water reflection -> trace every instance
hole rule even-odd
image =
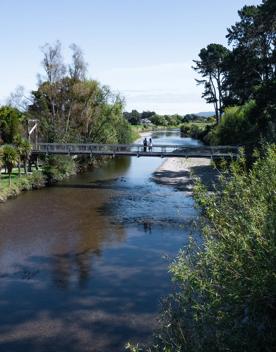
[[[43,352],[58,351],[62,352],[89,351],[113,352],[119,351],[128,339],[145,340],[150,336],[158,309],[160,298],[169,292],[170,286],[167,270],[168,261],[163,260],[164,253],[172,258],[185,242],[190,231],[190,223],[195,215],[193,200],[167,187],[157,185],[150,180],[150,176],[163,160],[156,158],[123,158],[113,160],[102,168],[76,176],[54,187],[35,192],[29,192],[13,201],[0,205],[0,352],[38,351]],[[181,138],[179,131],[152,134],[156,143],[195,144],[192,140]]]
[[[52,261],[52,275],[54,284],[58,287],[64,289],[68,289],[74,277],[74,274],[76,274],[79,288],[84,288],[87,282],[91,278],[93,256],[101,256],[101,250],[97,248],[94,252],[87,250],[80,253],[69,253],[61,255],[57,255],[53,256]]]
[[[144,228],[144,232],[150,234],[151,234],[152,230],[152,226],[151,221],[144,221],[143,224]]]

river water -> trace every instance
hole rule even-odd
[[[161,298],[170,292],[171,284],[166,268],[179,249],[187,242],[192,220],[196,215],[191,198],[167,186],[154,184],[150,176],[164,160],[157,158],[131,158],[125,157],[112,160],[102,168],[73,177],[53,187],[24,194],[13,200],[0,205],[0,352],[87,352],[120,352],[128,340],[146,342],[155,326]],[[181,138],[179,131],[153,132],[153,143],[168,144],[198,145],[197,141],[187,138]]]

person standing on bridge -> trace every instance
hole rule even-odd
[[[149,145],[148,143],[149,147],[150,148],[148,148],[151,153],[152,149],[152,140],[150,137],[149,141]]]
[[[144,152],[148,151],[147,150],[147,143],[148,145],[147,140],[145,137],[143,142],[144,148]]]

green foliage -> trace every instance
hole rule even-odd
[[[207,122],[205,121],[209,118],[207,118],[203,116],[195,114],[187,114],[182,118],[182,122]]]
[[[226,108],[225,112],[222,118],[221,123],[213,128],[209,134],[207,138],[208,142],[213,145],[231,145],[244,144],[249,143],[256,140],[257,134],[256,127],[256,123],[250,121],[251,116],[255,109],[256,105],[255,101],[250,101],[242,106],[237,106]]]
[[[178,114],[173,114],[175,115],[165,115],[165,117],[167,121],[168,125],[174,126],[178,126],[183,122],[183,118],[182,116]]]
[[[26,191],[34,189],[38,189],[44,187],[46,183],[46,179],[44,175],[43,175],[41,171],[34,171],[34,172],[25,176],[19,177],[19,175],[15,173],[12,174],[13,182],[9,185],[5,184],[4,180],[2,180],[2,182],[0,190],[0,203],[5,201],[9,198],[12,198],[18,196],[22,191]]]
[[[256,123],[256,127],[259,132],[260,138],[265,138],[268,142],[275,143],[276,141],[276,79],[266,82],[257,88],[255,92],[255,96],[256,106],[254,110],[254,114],[251,114],[250,119],[251,123]]]
[[[207,122],[211,124],[215,124],[216,121],[215,118],[216,117],[210,116],[208,117],[207,118]]]
[[[8,144],[1,147],[2,149],[2,158],[4,166],[7,170],[9,175],[9,183],[11,186],[11,177],[12,169],[15,167],[19,160],[19,155],[17,149],[12,145],[8,145]]]
[[[1,178],[1,174],[2,168],[4,164],[3,156],[4,154],[3,153],[3,149],[4,148],[0,147],[0,180]]]
[[[247,100],[253,98],[254,88],[265,82],[275,78],[275,54],[276,32],[276,5],[274,0],[264,0],[259,6],[245,6],[239,11],[240,21],[229,28],[227,36],[229,43],[234,46],[233,54],[230,61],[228,83],[233,95],[243,103]]]
[[[39,189],[45,186],[46,182],[46,178],[44,174],[40,171],[33,171],[32,173],[27,176],[28,181],[31,187],[30,189]],[[21,178],[22,181],[25,178]]]
[[[139,125],[141,123],[141,119],[144,118],[148,118],[148,114],[147,117],[142,117],[143,113],[141,115],[137,110],[133,110],[130,112],[124,112],[124,116],[125,118],[130,124],[135,125]]]
[[[15,142],[16,137],[23,133],[23,117],[22,113],[18,110],[12,107],[8,106],[3,106],[1,107],[0,108],[0,144],[3,143],[11,144]]]
[[[216,193],[210,193],[199,182],[196,188],[196,200],[202,212],[202,221],[201,225],[203,236],[202,241],[192,242],[181,252],[169,268],[176,286],[175,292],[166,300],[161,321],[161,329],[157,333],[153,346],[140,350],[153,351],[192,351],[197,352],[204,351],[217,352],[222,351],[249,352],[274,351],[276,340],[275,300],[276,282],[275,270],[276,262],[276,145],[269,147],[264,157],[257,159],[250,171],[246,169],[245,160],[241,159],[231,164],[231,171],[222,176]]]
[[[151,111],[144,111],[140,114],[137,110],[133,110],[130,112],[124,112],[124,115],[125,119],[133,125],[142,125],[154,127],[152,124],[156,126],[179,126],[183,121],[183,116],[179,115],[180,114],[168,115],[161,115]],[[200,117],[196,115],[195,115],[198,120]]]
[[[46,160],[43,166],[43,173],[47,179],[47,182],[50,184],[59,181],[63,180],[64,178],[72,175],[76,173],[76,165],[73,159],[69,156],[49,156]]]
[[[199,56],[199,60],[194,60],[195,66],[192,68],[202,76],[202,80],[196,80],[198,84],[204,85],[204,91],[202,97],[206,98],[207,103],[212,103],[214,107],[216,118],[217,123],[221,122],[220,121],[224,106],[224,100],[227,95],[227,91],[224,88],[224,82],[226,74],[224,62],[229,55],[230,51],[222,45],[218,44],[210,44],[205,48],[201,49]]]
[[[27,164],[30,158],[32,149],[32,146],[27,139],[25,139],[20,136],[18,136],[15,141],[15,146],[16,146],[20,161],[22,162],[24,166],[24,171],[26,175],[27,173]]]
[[[180,129],[184,136],[193,138],[198,139],[204,141],[206,136],[210,130],[210,129],[212,126],[212,124],[205,122],[201,122],[197,123],[186,123],[182,124]]]
[[[275,104],[276,98],[276,73],[275,69],[276,55],[276,0],[263,0],[259,6],[245,6],[238,12],[240,19],[228,29],[227,36],[231,51],[216,44],[211,44],[200,51],[199,60],[195,60],[196,65],[194,68],[203,78],[196,81],[200,84],[204,84],[203,96],[207,102],[214,104],[218,123],[220,121],[219,116],[224,110],[229,115],[234,115],[235,111],[229,112],[224,109],[230,106],[242,106],[252,99],[256,102],[255,113],[251,115],[250,123],[256,131],[255,136],[258,143],[261,138],[271,142],[276,142],[276,108]],[[236,111],[236,119],[241,128],[240,141],[244,136],[244,128],[248,128],[246,119],[241,120],[240,111]],[[221,136],[216,137],[216,131],[220,135],[220,131],[216,130],[210,139],[211,143],[217,143]],[[237,139],[238,126],[234,126],[232,141]],[[227,138],[231,140],[231,132],[229,128]]]
[[[46,142],[110,143],[129,142],[130,134],[130,128],[123,115],[123,101],[118,94],[113,94],[107,86],[101,86],[98,81],[86,79],[86,64],[83,60],[82,52],[75,44],[70,47],[73,51],[73,64],[66,68],[61,56],[61,43],[58,42],[52,46],[47,43],[43,48],[43,56],[44,54],[43,66],[46,74],[45,79],[41,81],[37,90],[32,92],[32,99],[33,103],[28,109],[28,116],[39,119],[39,131],[40,139]],[[125,127],[126,131],[122,131]]]
[[[160,126],[167,126],[168,124],[168,122],[166,118],[164,117],[166,116],[156,114],[151,117],[151,122],[156,125],[158,126],[162,125]]]
[[[121,118],[120,118],[117,124],[116,129],[116,143],[123,144],[131,143],[133,141],[137,138],[137,136],[131,126],[125,119]]]

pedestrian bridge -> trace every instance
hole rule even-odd
[[[37,156],[42,155],[77,155],[98,156],[126,156],[149,157],[184,157],[201,158],[201,157],[214,159],[219,158],[235,158],[239,155],[239,151],[238,147],[232,146],[217,146],[213,147],[207,146],[193,146],[171,145],[165,145],[157,144],[152,146],[152,148],[144,146],[140,144],[71,144],[49,143],[38,143],[33,146],[32,154]]]

